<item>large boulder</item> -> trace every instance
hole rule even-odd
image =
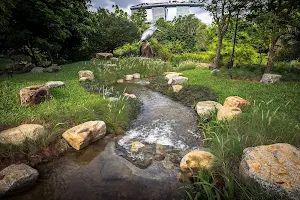
[[[180,167],[181,171],[185,173],[187,172],[191,172],[191,170],[196,173],[200,170],[207,170],[207,171],[211,170],[214,164],[215,158],[215,156],[209,152],[196,150],[190,152],[183,157],[180,163]]]
[[[70,129],[63,133],[63,137],[74,149],[79,150],[100,139],[104,138],[106,134],[106,126],[105,122],[101,121],[91,121],[84,123],[74,127]]]
[[[4,144],[23,145],[27,138],[28,139],[33,140],[37,140],[43,137],[47,136],[48,132],[47,132],[46,128],[41,125],[35,124],[24,124],[17,127],[2,131],[1,133],[0,131],[0,143]]]
[[[41,73],[45,72],[45,68],[41,67],[34,67],[31,71],[31,73]]]
[[[113,56],[113,54],[111,53],[97,53],[96,56],[97,59],[111,59]]]
[[[250,102],[240,97],[236,96],[232,96],[227,98],[226,99],[223,105],[226,107],[237,107],[239,108],[246,107],[250,106]]]
[[[47,86],[43,85],[35,85],[27,87],[26,87],[20,90],[19,94],[21,105],[28,106],[38,104],[48,99],[50,96],[49,88]]]
[[[213,116],[212,115],[214,112],[219,110],[222,106],[222,105],[217,102],[213,101],[202,101],[197,103],[196,108],[198,115],[203,118],[209,119]]]
[[[0,197],[6,195],[10,195],[18,192],[22,192],[31,188],[36,182],[39,176],[39,175],[38,171],[27,165],[23,164],[19,164],[19,165],[14,164],[7,167],[0,172],[0,178],[1,176],[0,183]]]
[[[79,81],[84,81],[82,82],[87,81],[93,81],[95,79],[94,74],[92,71],[88,70],[82,70],[78,72],[79,76]]]
[[[47,68],[46,67],[44,71],[50,73],[57,72],[61,70],[61,67],[56,64],[55,64],[51,65],[51,66]]]
[[[180,77],[176,77],[171,80],[173,80],[172,84],[175,85],[179,85],[183,83],[188,82],[188,78],[187,77],[183,77],[179,76]]]
[[[45,86],[47,86],[49,88],[61,87],[65,86],[65,83],[61,81],[50,81],[46,83]]]
[[[274,83],[279,82],[282,76],[277,74],[273,74],[265,73],[262,78],[260,82],[270,84]]]
[[[236,107],[229,107],[221,106],[218,111],[217,115],[217,119],[221,121],[227,120],[228,121],[232,120],[236,117],[240,116],[242,113],[241,109]]]
[[[240,168],[239,169],[240,173],[247,183],[252,181],[258,183],[269,195],[274,196],[274,199],[281,197],[280,199],[300,199],[300,150],[293,146],[289,144],[278,143],[270,145],[253,147],[247,148],[243,151],[243,158],[240,164]]]

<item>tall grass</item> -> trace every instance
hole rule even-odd
[[[288,143],[300,148],[300,126],[290,121],[288,115],[278,112],[279,108],[270,111],[268,108],[272,101],[252,105],[251,112],[243,113],[242,117],[229,122],[222,122],[215,119],[208,123],[201,122],[200,126],[203,131],[204,139],[204,144],[217,158],[215,169],[211,174],[200,172],[195,176],[196,180],[190,186],[189,190],[187,190],[193,199],[202,199],[197,197],[204,196],[203,191],[208,199],[271,199],[270,194],[266,193],[256,185],[252,183],[245,183],[240,176],[238,172],[240,163],[242,158],[243,150],[248,147],[278,143]]]

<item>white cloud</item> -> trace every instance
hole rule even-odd
[[[196,14],[197,19],[198,18],[204,23],[209,25],[212,24],[213,20],[213,17],[211,16],[209,12],[202,12],[204,13]]]

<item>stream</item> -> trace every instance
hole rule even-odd
[[[127,92],[135,94],[142,104],[141,113],[133,123],[130,130],[125,133],[122,137],[114,138],[106,138],[92,144],[80,151],[70,151],[51,162],[37,166],[40,177],[34,188],[17,196],[9,197],[6,199],[59,200],[79,200],[86,199],[113,200],[120,199],[124,200],[171,199],[185,199],[184,191],[181,187],[184,185],[178,181],[179,165],[181,158],[188,152],[192,150],[201,148],[201,137],[197,125],[197,117],[194,111],[190,108],[182,105],[157,92],[152,91],[141,85],[142,82],[121,84],[116,86],[117,90],[123,91],[125,87]],[[131,143],[138,141],[142,143],[146,146],[140,151],[136,152],[130,152]]]

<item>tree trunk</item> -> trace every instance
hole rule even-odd
[[[218,44],[216,54],[215,60],[213,66],[215,68],[219,68],[219,65],[221,56],[221,52],[223,39],[223,35],[221,31],[222,30],[219,30],[218,37]]]
[[[275,55],[276,49],[276,45],[280,37],[281,36],[273,36],[272,39],[269,50],[268,56],[268,60],[267,65],[264,72],[267,73],[269,73],[271,69],[273,66],[273,60]]]
[[[228,66],[229,70],[230,69],[233,67],[234,63],[235,52],[235,48],[237,43],[237,38],[238,26],[239,16],[240,10],[238,10],[236,18],[236,23],[234,36],[234,40],[233,44],[232,53],[231,60]]]

